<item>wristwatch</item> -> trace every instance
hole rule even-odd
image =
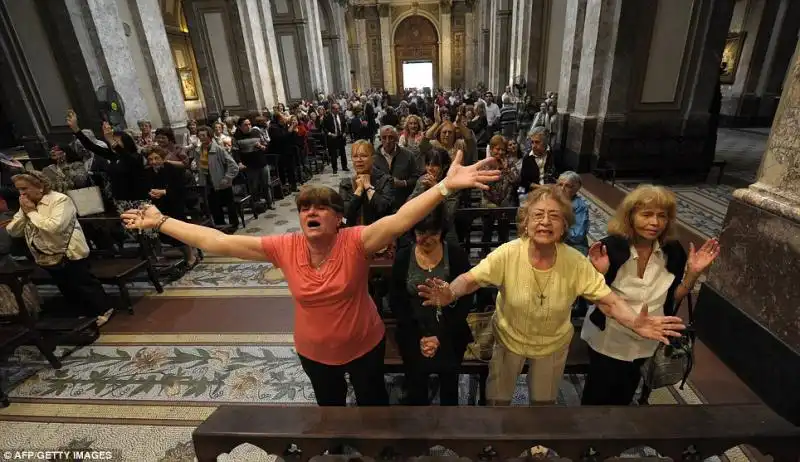
[[[444,181],[445,180],[443,180],[438,183],[437,183],[436,187],[437,187],[442,196],[447,197],[451,194],[451,191],[445,186]]]

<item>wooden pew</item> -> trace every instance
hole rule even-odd
[[[565,370],[565,374],[584,374],[588,372],[589,357],[588,346],[579,336],[582,325],[582,319],[573,321],[575,333],[570,344]],[[384,365],[385,373],[404,373],[403,361],[395,338],[397,326],[393,321],[386,321],[386,347]],[[462,361],[460,373],[478,377],[479,393],[477,404],[481,406],[486,405],[486,386],[489,370],[489,361],[466,360]],[[528,364],[526,362],[521,373],[528,373]],[[475,403],[474,397],[470,397],[470,402]]]
[[[261,405],[223,405],[193,432],[193,442],[198,462],[208,462],[244,443],[249,443],[287,460],[304,461],[345,444],[354,447],[361,455],[358,460],[404,461],[427,452],[433,445],[441,445],[468,459],[484,461],[506,461],[527,453],[531,461],[530,448],[541,445],[556,451],[561,460],[588,461],[613,460],[629,448],[648,446],[675,461],[700,461],[741,444],[748,444],[773,457],[774,462],[796,462],[800,449],[800,430],[763,405],[693,405],[606,407],[602,406],[568,407],[556,406],[530,407],[281,407]],[[625,461],[667,461],[662,458],[624,458]],[[436,458],[456,462],[459,458]]]
[[[101,216],[78,218],[82,227],[92,229],[92,232],[85,232],[91,248],[90,258],[90,271],[102,284],[117,285],[125,308],[132,313],[133,306],[127,286],[133,277],[140,273],[145,272],[158,293],[163,293],[163,288],[150,261],[151,251],[140,235],[136,236],[138,246],[130,247],[124,246],[124,230],[121,221],[118,217],[111,217]],[[19,263],[31,270],[30,279],[37,284],[52,284],[52,279],[47,271],[29,261]]]

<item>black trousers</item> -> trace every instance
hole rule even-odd
[[[641,379],[640,368],[647,358],[638,359],[634,361],[626,361],[618,360],[597,352],[589,347],[589,367],[583,392],[581,405],[616,405],[625,406],[630,405],[632,401]]]
[[[215,190],[212,186],[208,186],[208,205],[214,221],[215,225],[225,225],[225,220],[223,208],[227,209],[229,224],[239,227],[239,219],[234,204],[233,187],[219,190]]]
[[[89,270],[89,263],[87,259],[70,260],[62,267],[43,267],[50,274],[60,291],[67,301],[73,315],[84,316],[92,317],[101,315],[112,307],[100,282]]]
[[[384,370],[385,338],[380,343],[364,355],[345,364],[332,366],[320,363],[299,355],[301,364],[311,383],[319,406],[346,406],[347,384],[345,378],[345,373],[349,374],[350,381],[353,387],[358,406],[388,406],[389,401],[384,378]]]
[[[348,170],[347,161],[345,148],[346,144],[346,140],[344,137],[340,138],[328,137],[328,147],[332,169],[335,174],[338,170],[337,163],[337,156],[341,164],[341,168],[344,170]]]
[[[282,184],[291,188],[291,190],[295,190],[297,186],[297,167],[299,152],[295,146],[290,146],[279,155],[278,164],[278,173]]]

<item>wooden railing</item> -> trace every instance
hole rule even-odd
[[[551,448],[561,460],[594,462],[614,459],[627,449],[647,446],[656,450],[663,457],[623,459],[627,461],[646,460],[700,461],[742,444],[747,444],[772,457],[774,462],[797,462],[800,451],[800,428],[793,426],[762,405],[692,405],[624,407],[564,407],[554,406],[530,408],[508,407],[400,407],[362,408],[280,407],[240,405],[219,407],[192,435],[198,462],[215,461],[218,455],[227,453],[242,444],[249,443],[287,460],[304,461],[321,454],[337,454],[336,449],[346,445],[356,449],[363,459],[398,461],[427,454],[430,447],[441,445],[468,459],[488,462],[522,458],[535,458],[539,447]]]

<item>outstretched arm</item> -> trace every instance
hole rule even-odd
[[[121,217],[127,229],[147,229],[158,228],[160,232],[176,239],[192,247],[200,248],[206,252],[249,260],[256,260],[267,261],[266,255],[262,248],[261,238],[253,236],[228,235],[215,229],[188,223],[172,218],[165,217],[156,207],[152,206],[143,211],[131,210],[123,213]]]
[[[385,217],[366,227],[362,232],[362,241],[366,255],[371,255],[389,245],[397,238],[407,232],[427,215],[450,194],[458,190],[476,187],[482,189],[488,189],[485,183],[496,181],[500,179],[500,173],[496,170],[481,170],[487,165],[488,159],[467,167],[462,167],[463,152],[459,151],[456,156],[446,178],[436,186],[429,189],[420,195],[405,203],[395,214]]]

